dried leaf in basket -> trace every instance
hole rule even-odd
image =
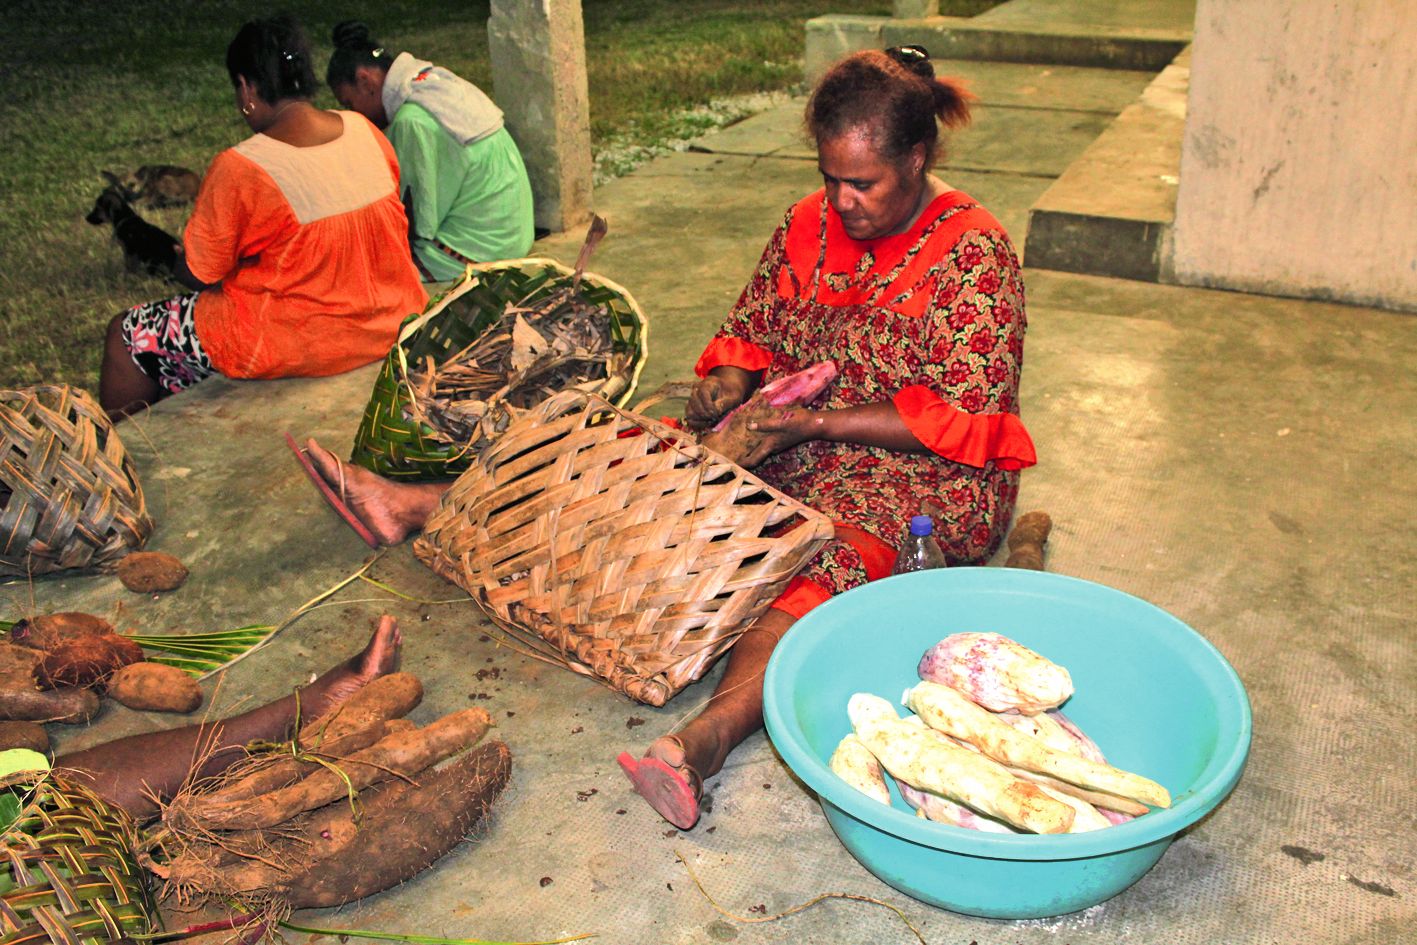
[[[508,303],[498,324],[440,365],[428,358],[408,376],[413,394],[405,414],[432,429],[436,438],[451,444],[473,444],[500,436],[514,416],[556,392],[564,389],[593,390],[622,366],[627,355],[615,351],[607,305],[588,302],[575,286],[568,285],[529,305],[523,300]]]

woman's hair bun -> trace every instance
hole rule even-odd
[[[372,38],[368,26],[361,21],[343,21],[334,27],[332,33],[333,45],[337,48],[372,49],[377,45]]]

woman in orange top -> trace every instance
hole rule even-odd
[[[227,62],[237,106],[255,135],[217,156],[207,171],[186,229],[178,280],[198,291],[135,307],[110,322],[100,381],[100,403],[116,419],[217,373],[238,379],[334,375],[385,356],[403,318],[427,304],[419,276],[404,251],[409,224],[398,196],[398,164],[391,146],[366,119],[356,113],[320,110],[310,101],[317,87],[307,40],[292,19],[280,18],[246,23],[228,47]]]

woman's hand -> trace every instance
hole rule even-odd
[[[745,402],[756,386],[762,372],[750,372],[739,367],[721,366],[714,369],[697,383],[690,394],[685,411],[685,424],[690,430],[701,431],[711,427],[730,411]]]
[[[749,423],[747,428],[754,436],[753,445],[740,464],[746,468],[752,468],[765,460],[770,456],[807,441],[822,438],[825,425],[825,413],[798,406],[779,408],[769,408]]]

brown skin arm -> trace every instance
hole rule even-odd
[[[813,410],[801,407],[784,408],[749,425],[750,429],[769,434],[741,464],[750,469],[771,455],[806,441],[813,439],[850,443],[901,452],[923,453],[930,451],[912,433],[901,418],[893,403],[880,402],[832,410]]]

